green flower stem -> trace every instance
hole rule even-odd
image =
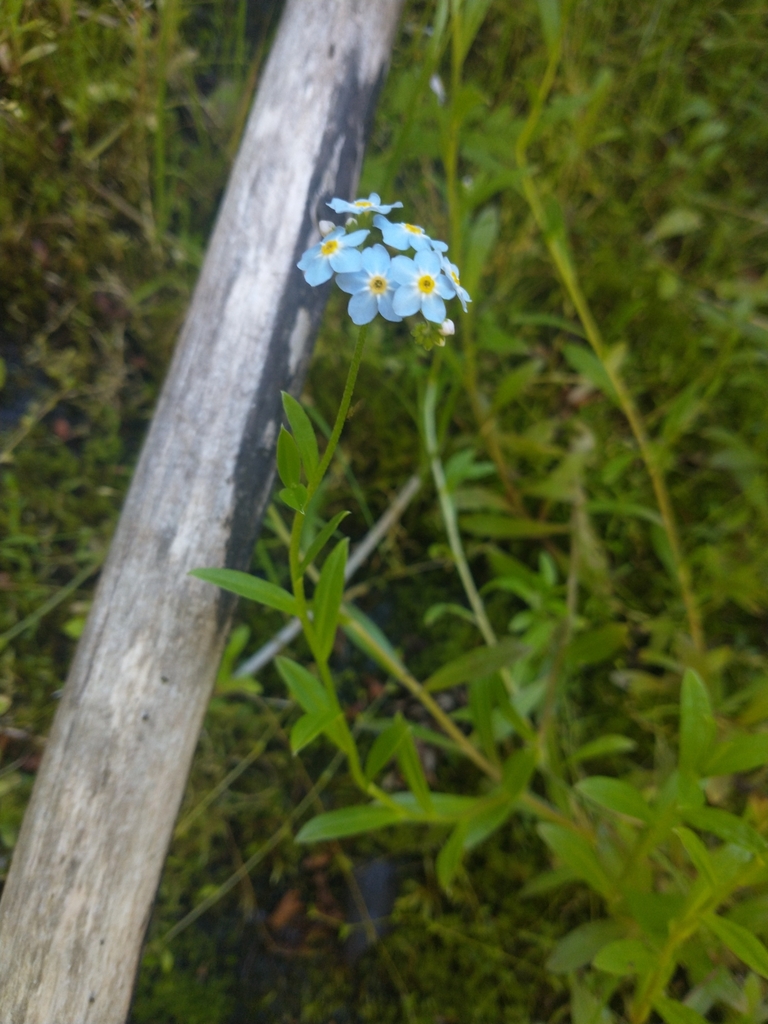
[[[606,346],[581,287],[564,239],[551,233],[543,203],[527,160],[527,147],[532,137],[554,80],[561,53],[561,41],[552,50],[544,76],[531,110],[515,146],[516,165],[523,173],[522,186],[527,201],[568,294],[576,310],[592,349],[604,368],[617,396],[619,404],[634,436],[649,475],[672,555],[676,576],[686,612],[691,638],[696,652],[703,652],[705,645],[703,627],[688,565],[684,559],[672,504],[663,474],[641,416]]]
[[[423,422],[428,456],[440,504],[442,515],[454,561],[479,629],[486,644],[492,647],[499,643],[486,612],[484,604],[475,584],[465,554],[458,527],[456,512],[446,481],[443,466],[438,453],[435,420],[437,389],[433,363],[433,370],[428,381],[424,404]],[[521,737],[530,742],[536,738],[535,732],[523,716],[516,713],[510,700],[510,706],[515,716],[515,725]],[[500,669],[500,675],[509,694],[514,692],[516,685],[508,669]]]
[[[376,642],[375,638],[364,632],[357,621],[349,616],[344,616],[344,624],[347,629],[358,633],[367,646],[376,651],[376,660],[429,711],[435,721],[473,763],[496,783],[501,782],[502,776],[500,768],[489,761],[438,704],[427,690],[394,658]],[[544,820],[550,821],[579,834],[587,834],[584,829],[531,792],[524,792],[518,799],[518,805]]]
[[[462,216],[458,179],[458,160],[461,122],[455,108],[460,91],[463,67],[461,34],[462,30],[460,4],[453,1],[451,15],[451,31],[452,51],[450,108],[443,160],[445,171],[451,248],[457,260],[463,259]],[[513,484],[512,475],[504,457],[499,439],[496,418],[490,411],[479,388],[476,349],[474,338],[474,304],[464,318],[460,334],[464,361],[464,384],[481,437],[490,457],[496,466],[510,506],[518,515],[526,515],[521,495]]]
[[[368,325],[362,325],[359,331],[342,398],[333,429],[322,459],[312,481],[308,481],[308,501],[312,498],[324,476],[327,470],[336,449],[347,416],[361,361],[368,330]]]

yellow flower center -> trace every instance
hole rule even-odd
[[[372,293],[378,295],[385,294],[387,290],[387,282],[385,278],[379,275],[375,275],[369,279],[369,288]]]
[[[373,205],[369,201],[361,200],[357,200],[353,205],[359,208],[368,208]]]
[[[418,289],[423,293],[428,295],[432,293],[436,285],[435,279],[431,275],[425,274],[419,278],[417,285]]]
[[[329,256],[336,252],[340,248],[338,240],[334,239],[329,239],[322,243],[320,252],[324,256]]]
[[[404,226],[405,230],[413,234],[418,235],[423,235],[423,230],[421,227],[407,223],[405,223]]]
[[[453,280],[456,285],[458,286],[460,285],[460,281],[458,273],[451,271],[450,273]]]

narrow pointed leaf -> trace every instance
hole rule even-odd
[[[515,807],[515,801],[508,798],[500,802],[481,801],[477,811],[466,819],[466,834],[464,840],[464,848],[468,850],[473,848],[481,843],[507,821]]]
[[[707,1024],[706,1019],[693,1008],[683,1003],[659,995],[654,1001],[654,1007],[666,1024]]]
[[[325,660],[329,657],[333,646],[344,587],[344,576],[348,547],[348,541],[345,537],[333,550],[325,560],[313,599],[314,624],[319,650],[319,656]]]
[[[556,856],[580,878],[586,882],[599,893],[608,897],[613,895],[613,884],[600,863],[588,841],[582,836],[564,827],[548,823],[538,824],[538,832]]]
[[[275,662],[276,666],[291,694],[303,710],[312,715],[325,714],[333,708],[327,692],[320,682],[305,668],[293,660],[283,657],[276,657]]]
[[[464,841],[466,825],[462,822],[453,831],[438,855],[436,865],[438,880],[443,889],[448,890],[460,866],[464,852]]]
[[[285,487],[289,489],[300,483],[301,473],[301,459],[298,447],[293,437],[282,425],[277,444],[277,462],[278,472]]]
[[[512,663],[521,653],[521,644],[516,639],[507,639],[492,647],[480,647],[470,651],[445,665],[430,676],[424,683],[425,688],[432,692],[489,676]]]
[[[292,753],[297,754],[323,732],[328,731],[336,720],[342,716],[341,712],[333,707],[324,712],[303,715],[297,720],[292,728],[290,736],[290,742]]]
[[[575,788],[589,799],[608,810],[646,822],[650,821],[652,816],[650,808],[637,789],[625,781],[602,776],[594,776],[580,781]]]
[[[743,819],[720,809],[705,807],[696,809],[692,808],[683,810],[683,816],[687,823],[700,830],[709,832],[727,843],[733,843],[761,856],[768,852],[768,843],[759,832]]]
[[[585,744],[579,748],[568,758],[568,762],[572,764],[581,763],[589,760],[612,755],[630,752],[636,748],[636,742],[628,737],[616,734],[608,734]]]
[[[554,973],[569,973],[579,969],[592,961],[593,957],[608,943],[618,939],[622,933],[621,926],[613,920],[603,919],[604,920],[590,921],[578,926],[559,941],[546,962],[546,968]]]
[[[368,781],[373,781],[378,774],[395,755],[404,737],[403,731],[393,722],[389,727],[379,734],[369,752],[365,767],[365,776]]]
[[[623,976],[649,973],[655,965],[657,957],[640,941],[635,939],[619,939],[604,946],[595,956],[592,961],[593,966],[608,973]]]
[[[309,843],[334,839],[374,831],[406,819],[404,815],[393,809],[376,805],[366,805],[362,806],[349,807],[320,814],[305,824],[296,836],[296,842]]]
[[[296,615],[298,610],[294,597],[284,589],[256,576],[236,570],[224,569],[197,569],[190,572],[192,576],[213,584],[223,589],[290,615]]]
[[[679,767],[682,772],[698,773],[700,766],[708,756],[716,733],[716,727],[708,691],[700,676],[691,669],[687,669],[683,678],[681,692],[681,703]]]
[[[398,716],[396,720],[396,726],[401,732],[402,738],[397,751],[398,764],[408,787],[415,797],[421,808],[427,813],[431,812],[432,804],[430,791],[413,738],[408,725],[402,717]]]
[[[473,682],[469,689],[469,708],[473,723],[477,732],[481,747],[486,755],[493,761],[498,761],[492,716],[493,710],[494,680],[487,677]]]
[[[356,606],[352,604],[343,604],[340,616],[340,621],[346,635],[355,645],[389,673],[396,669],[403,669],[397,653],[384,633],[377,625]]]
[[[286,392],[282,392],[283,407],[289,422],[303,463],[308,481],[315,474],[319,461],[319,452],[315,433],[308,415],[298,401]]]
[[[302,512],[304,511],[307,499],[307,490],[305,486],[299,483],[291,487],[281,489],[279,493],[279,497],[287,506],[295,511]]]
[[[768,950],[760,940],[748,930],[735,922],[711,913],[704,916],[704,920],[708,928],[740,959],[752,970],[768,980]]]
[[[511,799],[517,799],[527,786],[535,768],[537,759],[536,752],[532,749],[528,748],[516,752],[504,763],[502,783]]]
[[[700,876],[704,879],[713,887],[718,886],[717,873],[711,857],[701,840],[690,830],[681,826],[673,830],[678,837]]]
[[[768,732],[736,736],[725,742],[718,745],[702,765],[702,774],[707,775],[727,775],[739,772],[747,772],[768,764]]]
[[[331,539],[339,525],[350,513],[346,510],[335,515],[318,533],[308,548],[300,565],[300,572],[302,575],[320,552],[327,542]]]

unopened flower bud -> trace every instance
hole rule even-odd
[[[357,226],[357,219],[353,217],[349,217],[345,222],[345,228],[348,230]]]
[[[337,227],[335,223],[328,220],[320,220],[318,224],[319,230],[322,237],[326,236]]]
[[[450,319],[445,319],[442,323],[439,329],[440,334],[444,337],[453,336],[455,333],[455,327],[454,322]]]

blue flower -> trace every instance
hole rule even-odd
[[[322,241],[305,252],[297,265],[304,273],[305,279],[311,286],[316,286],[330,279],[334,271],[338,273],[348,273],[358,271],[362,265],[362,255],[355,247],[361,244],[369,233],[366,229],[346,234],[344,227],[338,227],[328,234]]]
[[[430,244],[432,249],[437,252],[444,253],[448,251],[448,246],[445,242],[438,240],[430,239]]]
[[[411,248],[418,251],[431,250],[431,242],[421,226],[405,223],[391,223],[384,216],[378,215],[374,217],[374,225],[382,231],[384,242],[395,249],[404,250]]]
[[[393,299],[393,308],[395,313],[400,316],[412,315],[420,309],[427,320],[440,324],[446,319],[446,309],[443,299],[453,297],[455,293],[453,286],[441,272],[441,257],[431,250],[418,251],[413,259],[403,256],[396,256],[392,261],[392,277],[399,285]]]
[[[340,288],[352,296],[348,305],[348,312],[353,322],[357,325],[368,324],[379,312],[388,321],[399,322],[402,318],[393,310],[393,297],[397,286],[392,283],[391,274],[391,259],[385,248],[379,243],[362,251],[362,269],[355,273],[340,274],[336,279]]]
[[[371,193],[367,199],[358,199],[353,202],[348,202],[338,198],[332,199],[327,205],[338,213],[342,213],[361,214],[365,213],[388,214],[393,208],[401,208],[403,204],[401,202],[397,202],[387,205],[382,205],[379,194]]]
[[[467,303],[472,301],[467,291],[461,285],[458,267],[450,262],[446,256],[442,256],[441,267],[443,272],[452,284],[463,308],[464,312],[467,312]]]

